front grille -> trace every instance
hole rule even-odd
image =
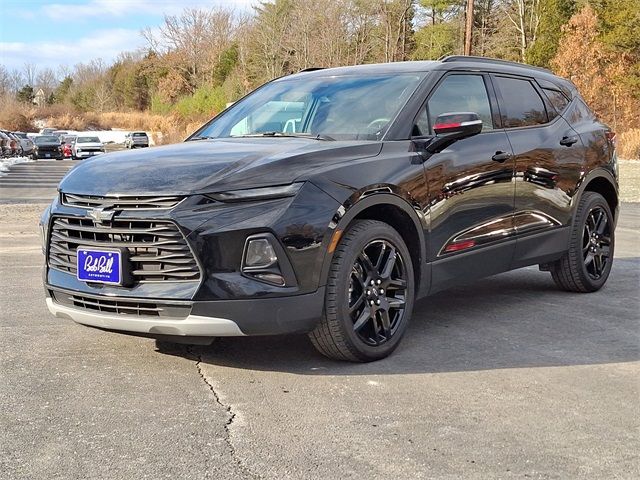
[[[175,318],[185,318],[190,314],[191,308],[189,305],[172,304],[166,304],[141,301],[134,299],[124,299],[120,298],[116,299],[105,297],[90,297],[75,293],[70,293],[50,290],[50,294],[52,298],[56,303],[67,306],[92,310],[107,314],[117,314],[141,316],[166,317]]]
[[[193,254],[182,234],[175,224],[167,221],[145,220],[115,219],[107,224],[94,224],[91,219],[55,216],[53,220],[50,237],[49,254],[49,267],[75,274],[77,270],[77,247],[87,247],[106,248],[123,247],[128,249],[130,272],[135,282],[172,281],[194,281],[200,279],[200,270]]]
[[[179,196],[133,196],[111,197],[69,194],[71,193],[61,193],[61,200],[64,205],[86,208],[109,208],[117,210],[161,209],[167,209],[175,207],[185,197]]]

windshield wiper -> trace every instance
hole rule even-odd
[[[204,136],[195,136],[197,137],[193,137],[188,140],[189,141],[206,140],[215,138],[216,137]]]
[[[280,132],[272,131],[267,132],[263,132],[251,134],[239,135],[235,135],[231,137],[278,137],[301,138],[305,138],[314,140],[327,141],[336,141],[333,137],[321,134],[295,133]]]

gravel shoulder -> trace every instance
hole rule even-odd
[[[619,160],[619,173],[620,177],[619,181],[620,185],[620,200],[623,202],[640,202],[640,160]]]

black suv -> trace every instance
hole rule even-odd
[[[611,270],[618,203],[616,158],[613,133],[596,119],[572,84],[545,70],[504,61],[456,56],[437,61],[382,64],[306,71],[269,82],[221,113],[182,143],[146,150],[113,153],[82,162],[62,180],[57,197],[41,219],[46,257],[45,284],[48,307],[53,314],[90,326],[187,343],[207,343],[217,336],[264,335],[306,331],[318,350],[331,358],[366,362],[388,356],[397,346],[407,327],[415,300],[455,284],[537,263],[564,291],[589,292],[602,288]]]

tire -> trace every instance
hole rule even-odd
[[[571,233],[569,249],[561,259],[550,264],[550,272],[555,283],[562,290],[573,292],[585,293],[597,291],[606,283],[612,267],[615,241],[613,215],[607,202],[601,195],[595,192],[585,192],[580,200]]]
[[[308,334],[311,341],[319,352],[332,359],[356,362],[368,362],[385,358],[396,349],[407,327],[413,309],[415,284],[412,261],[408,250],[400,234],[386,223],[373,220],[357,220],[346,230],[334,254],[328,276],[323,316],[315,329]]]

